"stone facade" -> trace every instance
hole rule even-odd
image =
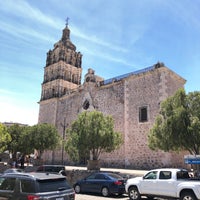
[[[54,124],[62,135],[66,127],[70,125],[76,119],[78,114],[85,110],[91,111],[95,109],[102,112],[106,115],[112,115],[115,122],[115,129],[123,134],[124,143],[119,150],[109,153],[105,153],[101,155],[101,162],[102,166],[142,169],[146,169],[160,167],[172,167],[184,165],[183,154],[168,153],[160,151],[153,151],[148,148],[147,141],[148,134],[150,129],[154,123],[155,118],[159,111],[161,101],[172,95],[180,88],[184,87],[185,80],[165,66],[161,62],[150,67],[106,80],[96,75],[93,69],[89,69],[87,74],[85,75],[83,84],[80,83],[82,70],[81,65],[81,54],[76,52],[76,49],[69,39],[69,30],[67,25],[63,31],[62,39],[54,45],[54,49],[47,54],[47,62],[44,73],[44,81],[42,85],[42,93],[40,102],[39,123],[49,123]],[[44,156],[45,161],[59,163],[61,160],[61,148],[52,153],[48,152]],[[64,152],[64,162],[69,163],[68,156]],[[66,52],[61,58],[61,52]],[[71,58],[67,53],[69,50]],[[55,59],[50,58],[50,54]]]

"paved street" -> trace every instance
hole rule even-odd
[[[76,194],[75,200],[127,200],[129,199],[127,195],[119,196],[104,197],[100,195],[94,194],[96,195],[80,194]]]
[[[129,200],[129,199],[128,195],[124,194],[123,196],[118,196],[104,197],[100,195],[96,194],[95,195],[89,194],[91,195],[87,194],[76,194],[75,200]],[[171,199],[165,199],[159,198],[155,198],[155,200],[173,200]],[[147,200],[147,198],[145,197],[141,198],[144,200]]]

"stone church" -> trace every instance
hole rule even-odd
[[[146,68],[106,80],[100,76],[96,75],[94,69],[88,69],[87,73],[84,77],[84,81],[81,85],[82,73],[82,54],[76,50],[76,46],[70,41],[70,30],[67,24],[63,30],[62,37],[54,46],[53,50],[49,50],[47,54],[46,65],[44,68],[44,79],[42,85],[42,89],[39,112],[39,123],[49,123],[55,125],[63,138],[65,138],[64,134],[65,130],[73,121],[77,119],[77,115],[83,111],[91,111],[95,109],[102,112],[106,115],[112,115],[115,122],[115,129],[122,133],[124,142],[121,148],[111,153],[103,153],[101,156],[101,166],[110,167],[133,168],[147,169],[151,168],[184,166],[183,154],[178,154],[172,152],[168,153],[161,151],[153,151],[148,148],[147,141],[147,137],[150,129],[154,123],[156,115],[159,113],[160,103],[168,97],[174,94],[179,88],[183,88],[186,81],[177,74],[168,68],[162,63],[158,63]],[[64,152],[63,146],[52,152],[46,152],[44,159],[46,163],[70,163],[69,156]]]

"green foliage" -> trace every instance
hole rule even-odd
[[[1,141],[1,145],[4,144],[4,150],[9,150],[13,155],[13,157],[16,157],[16,153],[19,152],[26,154],[28,154],[33,153],[34,149],[38,150],[40,153],[40,157],[44,151],[45,150],[50,150],[54,149],[59,142],[60,141],[60,137],[58,132],[54,125],[46,124],[40,124],[32,126],[20,126],[16,124],[11,126],[7,129],[0,124],[0,136],[2,131],[4,133]]]
[[[13,157],[16,157],[16,153],[19,152],[23,152],[24,148],[23,143],[22,145],[23,132],[25,128],[25,127],[20,126],[17,124],[15,124],[13,125],[9,127],[8,126],[8,131],[11,137],[10,143],[9,141],[7,144],[7,150],[9,150],[13,155]]]
[[[37,124],[39,125],[35,125],[29,128],[29,134],[28,134],[30,138],[31,144],[30,143],[31,147],[32,147],[40,152],[40,156],[39,154],[40,157],[44,151],[47,150],[53,150],[58,144],[60,140],[60,136],[55,126],[48,124]]]
[[[13,155],[13,157],[16,157],[16,153],[19,152],[23,152],[21,153],[27,154],[32,153],[34,149],[32,147],[31,138],[30,138],[28,130],[31,127],[20,126],[17,124],[15,124],[9,127],[8,126],[8,130],[10,137],[10,141],[7,141],[6,146],[6,150],[9,150]]]
[[[192,92],[187,95],[183,89],[179,89],[174,96],[170,97],[164,101],[161,105],[161,110],[155,121],[155,123],[153,127],[150,131],[148,138],[149,147],[154,150],[159,149],[166,151],[170,151],[187,150],[192,154],[200,154],[200,92]]]
[[[11,140],[11,137],[7,130],[7,127],[0,123],[0,152],[2,152],[6,150],[7,148],[7,142],[8,144]]]
[[[34,148],[31,135],[30,135],[32,127],[30,126],[26,126],[28,127],[24,127],[23,131],[21,132],[20,141],[18,143],[18,151],[24,153],[26,156],[26,154],[30,154],[34,152]]]
[[[67,130],[67,142],[65,148],[73,161],[79,161],[83,158],[88,158],[90,154],[93,160],[98,160],[101,153],[104,152],[110,152],[120,147],[122,143],[122,135],[118,132],[114,132],[114,122],[112,116],[105,116],[100,112],[96,111],[88,112],[86,111],[79,114],[78,119],[72,123],[71,128]]]

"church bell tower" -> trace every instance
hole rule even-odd
[[[54,44],[54,46],[53,50],[49,50],[47,54],[46,65],[44,69],[44,79],[42,85],[42,91],[41,98],[40,102],[50,99],[54,98],[58,98],[68,94],[71,90],[75,89],[81,85],[81,81],[82,67],[81,68],[82,60],[82,55],[80,52],[76,52],[76,47],[70,40],[70,30],[68,27],[68,22],[67,20],[66,26],[63,30],[62,37],[58,42]]]

